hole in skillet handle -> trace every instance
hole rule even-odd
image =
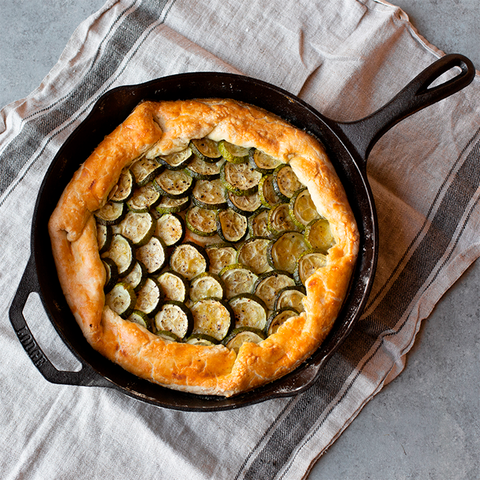
[[[68,385],[113,387],[113,385],[107,380],[82,363],[81,370],[72,372],[68,371],[58,370],[46,356],[38,344],[27,324],[23,314],[23,310],[30,294],[34,292],[39,293],[40,289],[33,256],[31,256],[25,270],[18,288],[9,310],[9,315],[12,326],[22,346],[34,365],[44,377],[47,380],[52,383]]]
[[[375,143],[391,128],[405,118],[460,91],[471,83],[475,76],[475,68],[472,62],[465,56],[458,54],[448,54],[436,61],[424,70],[410,82],[391,100],[377,111],[366,117],[357,121],[349,122],[338,122],[337,126],[345,136],[344,140],[350,150],[355,150],[363,164],[364,174],[366,169],[366,160]],[[457,75],[442,83],[432,86],[442,75],[454,69],[457,71]]]

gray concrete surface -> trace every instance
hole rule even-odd
[[[406,370],[363,409],[359,416],[315,466],[309,476],[309,480],[464,480],[480,480],[480,320],[480,265],[478,261],[447,294],[423,326],[415,346],[409,355]],[[25,96],[35,89],[54,64],[77,25],[104,4],[103,0],[84,0],[77,2],[62,0],[1,0],[0,31],[0,107]],[[475,0],[399,0],[395,3],[406,11],[417,28],[429,41],[448,53],[458,52],[468,56],[480,67],[480,2]]]

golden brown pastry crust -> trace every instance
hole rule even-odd
[[[172,102],[145,102],[140,104],[124,122],[105,138],[76,173],[62,195],[49,223],[52,246],[60,282],[69,305],[88,342],[102,354],[135,375],[172,388],[195,393],[231,396],[274,380],[291,371],[315,351],[329,332],[343,303],[358,252],[358,234],[355,221],[342,186],[322,146],[310,136],[262,109],[227,99],[210,99]],[[283,324],[277,332],[258,344],[245,343],[237,353],[221,345],[207,347],[180,343],[167,343],[157,336],[136,324],[122,319],[105,305],[103,289],[105,274],[98,250],[93,212],[104,205],[122,170],[143,155],[152,158],[184,149],[192,138],[207,137],[217,141],[224,139],[236,145],[255,147],[291,165],[301,182],[307,186],[319,213],[329,220],[336,243],[329,251],[326,265],[308,279],[306,286],[305,312]]]

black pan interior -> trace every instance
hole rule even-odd
[[[375,210],[365,172],[365,161],[346,149],[336,132],[335,123],[321,115],[301,100],[274,86],[248,77],[217,73],[195,73],[171,76],[136,86],[120,87],[109,92],[100,99],[90,114],[66,141],[54,159],[45,177],[38,196],[32,227],[32,247],[43,303],[50,319],[59,334],[79,360],[110,381],[112,386],[134,397],[160,406],[182,410],[205,411],[237,408],[275,397],[294,394],[312,385],[316,378],[318,371],[349,332],[358,318],[365,303],[372,282],[376,259],[377,237]],[[102,139],[124,120],[141,100],[171,100],[209,97],[231,98],[256,105],[276,114],[297,127],[305,130],[321,140],[325,146],[345,188],[357,221],[361,238],[359,260],[343,310],[327,339],[309,361],[282,379],[243,395],[230,398],[204,397],[170,390],[139,379],[110,362],[96,352],[88,345],[66,303],[59,284],[53,260],[47,228],[47,222],[62,192],[74,173]]]

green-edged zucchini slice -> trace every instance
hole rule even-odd
[[[294,286],[295,282],[291,275],[287,272],[278,271],[274,271],[263,274],[259,277],[254,287],[254,293],[263,300],[268,309],[269,310],[273,310],[275,299],[278,292],[283,288],[290,286]]]
[[[315,249],[311,249],[306,251],[301,255],[299,256],[294,273],[294,279],[298,285],[305,285],[307,280],[317,269],[325,267],[326,263],[326,255],[320,251]]]
[[[209,264],[208,257],[204,249],[200,246],[190,242],[186,242],[176,246],[170,257],[170,268],[174,271],[180,274],[188,280],[190,280],[202,273],[207,271]]]
[[[321,252],[325,253],[335,244],[335,240],[332,234],[328,220],[321,218],[310,222],[305,229],[304,233],[305,239],[307,243],[311,248],[320,250]]]
[[[242,163],[248,160],[249,149],[247,148],[235,145],[224,140],[223,140],[218,143],[218,147],[219,151],[225,160],[231,163]]]
[[[146,267],[148,274],[153,275],[159,272],[165,264],[166,260],[166,247],[162,239],[153,235],[148,243],[136,249],[136,259],[142,262]]]
[[[100,254],[106,251],[109,247],[111,243],[113,233],[111,226],[102,224],[97,222],[97,240],[99,252]]]
[[[236,195],[231,192],[227,192],[227,202],[228,206],[238,213],[247,216],[249,216],[253,214],[262,207],[260,196],[257,191],[251,195]]]
[[[274,310],[279,310],[285,308],[290,308],[294,310],[299,313],[304,312],[304,306],[302,302],[306,295],[305,288],[302,286],[295,286],[293,287],[286,287],[280,290],[277,295],[275,299]]]
[[[218,143],[208,138],[204,138],[200,139],[195,139],[191,140],[190,145],[191,150],[192,149],[193,153],[204,161],[209,162],[217,162],[221,155],[218,147]]]
[[[223,185],[220,179],[215,179],[213,180],[196,180],[192,193],[192,199],[195,204],[201,207],[209,209],[216,209],[225,208],[227,205],[225,190]]]
[[[189,285],[187,280],[183,276],[176,272],[167,270],[159,275],[157,278],[157,280],[161,287],[167,300],[172,300],[181,302],[185,302],[187,300],[189,292]]]
[[[277,332],[278,328],[290,318],[298,316],[298,312],[293,309],[289,308],[285,308],[283,309],[277,310],[272,313],[268,319],[267,334],[271,335]]]
[[[105,225],[115,225],[121,222],[125,215],[127,210],[124,203],[120,203],[109,201],[101,208],[94,212],[95,217],[98,223]]]
[[[152,330],[152,324],[151,320],[149,316],[143,312],[139,310],[134,310],[129,316],[127,319],[129,321],[137,324],[140,325],[150,331]]]
[[[107,306],[121,317],[126,319],[133,312],[136,301],[136,295],[133,289],[130,285],[123,282],[119,282],[106,294],[105,301]]]
[[[233,312],[227,303],[221,300],[208,298],[200,300],[192,305],[191,310],[194,322],[193,334],[204,334],[209,335],[220,341],[224,339],[230,331],[234,322]]]
[[[251,237],[261,237],[268,238],[273,236],[268,227],[268,217],[270,210],[266,208],[261,208],[248,218],[248,232]]]
[[[194,233],[201,236],[212,236],[217,233],[216,214],[214,210],[204,208],[197,206],[193,206],[186,211],[185,220],[187,228]]]
[[[142,288],[146,281],[148,273],[146,268],[143,263],[137,260],[133,268],[130,273],[126,276],[122,278],[122,281],[127,283],[131,285],[135,289],[133,290],[137,291]]]
[[[159,174],[164,167],[155,159],[151,159],[143,157],[131,165],[130,169],[133,175],[138,186],[142,186],[145,185],[154,179],[155,176]]]
[[[165,331],[157,331],[155,332],[157,336],[161,338],[165,343],[180,342],[181,340],[179,337],[172,332],[164,330]]]
[[[288,202],[298,190],[305,186],[301,183],[290,165],[286,164],[278,165],[273,174],[273,186],[275,191],[282,201]]]
[[[110,247],[107,251],[102,254],[102,258],[109,258],[114,261],[118,268],[118,273],[120,277],[128,275],[133,268],[136,261],[132,242],[122,235],[117,233],[112,235],[112,239]]]
[[[194,183],[194,179],[183,170],[170,170],[166,169],[153,179],[153,184],[156,190],[164,196],[171,198],[179,198],[187,196],[193,188]]]
[[[253,327],[263,331],[266,327],[267,323],[267,308],[264,302],[258,297],[252,294],[240,294],[230,299],[229,303],[234,313],[235,321],[235,328],[246,326]]]
[[[189,195],[184,197],[176,198],[162,197],[160,201],[155,208],[156,212],[161,215],[168,213],[178,213],[184,210],[190,205],[190,199]]]
[[[247,233],[248,225],[246,217],[229,208],[217,211],[217,215],[216,219],[217,225],[217,232],[223,241],[235,243],[244,239]]]
[[[164,303],[154,317],[154,321],[157,331],[168,331],[173,333],[180,339],[184,339],[191,334],[193,327],[193,316],[189,309],[181,302],[171,300]]]
[[[117,183],[111,191],[109,195],[109,201],[118,202],[125,202],[130,198],[133,193],[135,185],[135,180],[132,172],[128,169],[124,169],[121,174]]]
[[[241,264],[231,264],[222,269],[220,273],[220,276],[224,283],[225,287],[225,297],[229,299],[240,294],[253,293],[254,287],[259,277],[253,272],[251,268]]]
[[[155,278],[148,277],[140,290],[136,292],[137,298],[135,309],[143,312],[152,318],[157,313],[161,306],[164,298],[163,291]]]
[[[221,167],[225,161],[223,158],[215,163],[206,162],[195,155],[194,155],[186,167],[185,171],[194,178],[202,180],[209,180],[218,179],[220,176],[220,171]]]
[[[236,262],[249,266],[257,275],[272,270],[272,268],[269,263],[267,253],[271,240],[267,238],[259,237],[252,237],[244,242],[238,249],[238,252]]]
[[[131,212],[142,213],[148,212],[150,208],[154,207],[160,202],[161,196],[160,192],[155,188],[152,182],[150,182],[145,185],[134,189],[133,195],[126,202],[128,208]]]
[[[288,231],[279,236],[279,237],[271,242],[268,253],[268,261],[273,268],[277,270],[283,270],[293,274],[296,268],[297,261],[302,254],[308,250],[308,246],[305,241],[303,234],[299,232],[292,231]]]
[[[119,232],[131,241],[136,246],[140,246],[146,244],[151,238],[155,231],[156,225],[156,221],[152,214],[149,212],[142,213],[128,212],[122,221],[119,225]]]
[[[155,233],[155,235],[162,239],[167,247],[179,244],[184,239],[186,231],[184,221],[182,217],[175,213],[165,213],[158,218]]]
[[[258,189],[259,182],[262,178],[262,174],[250,166],[248,162],[245,162],[236,164],[227,161],[222,166],[220,172],[220,178],[225,188],[229,191],[236,195],[253,195]]]
[[[112,259],[108,258],[103,258],[102,261],[105,269],[106,275],[106,279],[104,287],[104,292],[107,293],[112,289],[117,282],[119,277],[118,272],[118,267]]]
[[[222,299],[224,295],[224,285],[222,280],[216,275],[208,272],[204,272],[191,280],[190,285],[190,300],[193,302],[207,298],[217,298]]]
[[[262,330],[257,329],[250,327],[241,327],[233,330],[229,336],[222,343],[228,348],[235,351],[237,354],[242,345],[246,343],[259,343],[267,337]]]
[[[218,340],[213,337],[209,335],[201,334],[197,333],[199,334],[194,334],[188,337],[185,341],[185,343],[186,343],[199,346],[211,346],[215,345],[219,343]]]
[[[281,203],[270,210],[268,216],[268,223],[267,225],[269,230],[273,236],[277,236],[287,231],[299,230],[296,224],[290,215],[289,204],[285,203]]]
[[[214,274],[219,274],[223,268],[230,264],[235,263],[237,254],[236,248],[232,245],[228,243],[218,243],[216,244],[212,244],[205,247],[205,251],[209,258],[210,272]]]
[[[261,202],[266,208],[272,208],[282,202],[281,198],[276,193],[273,185],[274,183],[274,179],[273,174],[268,174],[263,176],[259,183],[258,190],[260,196]]]
[[[258,149],[252,148],[249,153],[249,158],[250,164],[260,172],[264,174],[272,173],[282,162],[274,157],[267,154]]]
[[[315,205],[307,188],[303,188],[295,193],[290,201],[289,208],[290,214],[295,224],[302,230],[309,224],[320,217]]]
[[[193,153],[190,147],[178,152],[167,155],[163,155],[155,158],[168,169],[172,170],[176,170],[183,169],[188,163],[192,159]]]

